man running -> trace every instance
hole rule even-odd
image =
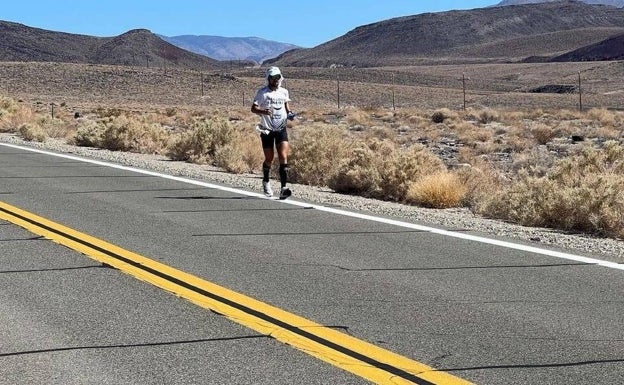
[[[285,199],[291,195],[290,189],[286,187],[288,166],[287,161],[289,149],[288,136],[286,128],[287,120],[292,120],[296,116],[292,112],[289,105],[290,100],[288,89],[281,87],[283,78],[280,69],[276,67],[270,67],[267,71],[267,85],[258,90],[251,106],[251,112],[260,116],[261,120],[256,128],[260,134],[265,159],[262,166],[263,174],[263,190],[265,195],[269,197],[273,196],[269,175],[274,156],[274,149],[277,149],[278,158],[280,163],[279,172],[281,186],[280,199]]]

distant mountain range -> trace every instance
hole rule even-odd
[[[624,9],[597,5],[590,5],[576,1],[560,1],[523,5],[490,7],[478,9],[422,14],[391,19],[359,27],[338,38],[312,48],[289,51],[266,63],[284,66],[328,66],[369,67],[445,63],[472,63],[522,61],[530,57],[541,62],[583,47],[593,45],[624,32]],[[622,52],[624,46],[612,46],[613,50]]]
[[[211,69],[220,68],[223,64],[216,60],[184,50],[164,41],[146,29],[140,29],[132,30],[118,36],[104,38],[50,31],[31,27],[16,23],[0,21],[0,61],[25,61],[82,63],[161,67],[165,66],[198,69]]]
[[[329,67],[334,66],[371,67],[437,64],[611,60],[621,60],[624,56],[624,9],[610,6],[586,4],[578,1],[567,0],[443,12],[400,17],[358,27],[344,35],[313,48],[302,49],[290,44],[273,42],[258,38],[228,38],[212,36],[188,36],[160,37],[145,29],[132,30],[118,36],[104,38],[50,31],[26,26],[21,24],[0,21],[0,61],[42,61],[205,69],[231,69],[237,66],[255,66],[259,63],[304,67]]]
[[[291,44],[272,41],[256,37],[226,37],[203,35],[196,36],[194,35],[169,36],[157,35],[162,39],[180,48],[218,60],[230,60],[234,61],[239,60],[249,60],[257,63],[261,63],[265,60],[276,57],[281,54],[289,50],[299,48],[298,46]]]
[[[166,66],[202,69],[225,67],[230,60],[241,66],[254,66],[266,59],[274,57],[290,49],[299,48],[293,44],[280,43],[253,37],[247,38],[234,38],[211,36],[181,36],[169,37],[156,35],[145,29],[132,30],[115,37],[97,37],[45,30],[11,22],[0,21],[0,61],[47,61],[148,66]]]
[[[524,4],[531,4],[549,2],[558,1],[560,0],[504,0],[497,4],[497,6],[517,5]],[[597,4],[608,5],[622,8],[624,5],[624,0],[578,0],[588,4]]]

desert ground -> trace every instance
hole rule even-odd
[[[410,107],[429,109],[446,108],[457,110],[466,107],[508,109],[564,109],[593,108],[624,109],[624,62],[586,62],[580,63],[495,64],[452,65],[401,67],[366,69],[338,68],[284,68],[285,83],[298,110],[321,108],[329,109],[348,106],[397,108]],[[255,68],[234,70],[230,73],[216,71],[211,73],[163,67],[132,67],[53,63],[6,63],[0,63],[0,93],[40,105],[59,104],[63,103],[76,110],[100,107],[115,107],[142,110],[165,108],[209,109],[249,105],[256,89],[263,84],[263,69]],[[573,87],[571,94],[529,92],[538,88],[553,85]],[[578,91],[580,76],[581,98]]]
[[[619,239],[624,237],[624,122],[624,62],[587,62],[579,63],[512,63],[371,68],[282,68],[298,119],[291,127],[294,140],[291,174],[297,183],[327,186],[338,192],[429,207],[467,207],[480,215],[522,224],[580,232]],[[44,141],[46,137],[64,137],[71,143],[126,151],[166,154],[173,159],[217,165],[231,172],[258,172],[262,159],[252,129],[258,119],[249,110],[255,91],[264,84],[263,68],[234,69],[230,71],[201,72],[168,67],[131,67],[76,64],[0,62],[0,95],[8,100],[1,115],[2,131],[18,131],[30,140]],[[33,111],[16,113],[19,108]]]

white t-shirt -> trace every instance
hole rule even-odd
[[[289,94],[287,89],[280,87],[273,91],[267,86],[266,86],[258,90],[253,102],[255,104],[262,109],[270,109],[272,115],[261,115],[261,120],[260,124],[264,127],[272,131],[280,131],[286,127],[287,115],[285,103],[290,102]]]

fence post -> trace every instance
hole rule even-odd
[[[340,79],[338,74],[337,76],[337,104],[339,110],[340,108]]]
[[[579,70],[578,75],[578,80],[579,98],[579,111],[583,111],[582,101],[582,97],[581,78],[581,73]]]
[[[395,73],[392,73],[392,103],[393,111],[395,111],[396,110],[395,105]]]
[[[462,80],[463,98],[463,110],[466,110],[466,92],[465,77],[465,73],[462,73]]]
[[[203,72],[200,72],[200,73],[201,95],[203,98],[204,94],[204,87],[203,76]]]

